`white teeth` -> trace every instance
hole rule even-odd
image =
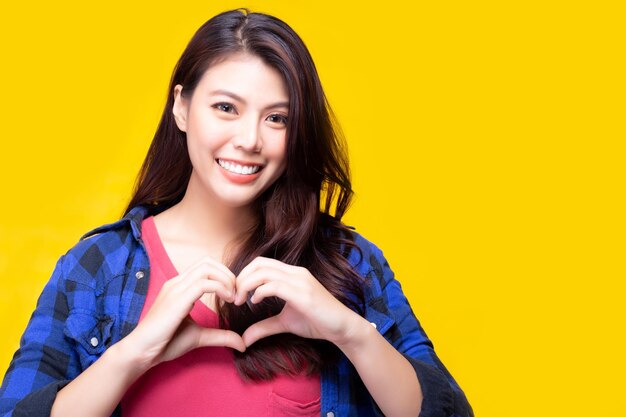
[[[256,165],[252,166],[244,166],[230,162],[218,159],[218,164],[223,168],[231,172],[244,175],[249,175],[254,174],[260,170],[260,166]]]

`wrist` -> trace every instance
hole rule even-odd
[[[376,328],[368,321],[364,318],[356,314],[355,314],[354,319],[349,323],[347,332],[341,338],[334,342],[334,343],[345,355],[349,357],[354,353],[359,351],[366,344],[378,335]]]
[[[133,343],[131,335],[129,335],[109,348],[105,353],[105,355],[109,355],[113,361],[128,372],[131,378],[135,378],[141,375],[150,369],[154,364],[152,359],[146,356],[144,352],[140,352],[136,347],[136,344]]]

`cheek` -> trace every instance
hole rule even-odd
[[[195,125],[193,131],[188,133],[188,140],[196,146],[208,150],[215,150],[220,148],[226,144],[232,135],[227,128],[226,129],[223,125],[206,123]]]
[[[287,149],[286,142],[286,134],[283,134],[274,136],[272,139],[269,146],[268,152],[274,160],[285,162]]]

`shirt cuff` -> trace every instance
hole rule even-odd
[[[71,381],[69,380],[62,380],[51,383],[36,391],[29,394],[17,403],[11,417],[49,417],[51,412],[52,407],[56,398],[57,393]]]
[[[436,367],[408,356],[404,355],[414,368],[422,390],[423,398],[421,409],[419,417],[448,417],[454,415],[454,392],[444,373]]]

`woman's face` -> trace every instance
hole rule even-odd
[[[200,198],[208,198],[213,202],[220,203],[230,207],[242,207],[250,204],[284,172],[286,163],[286,128],[289,105],[288,90],[280,74],[256,56],[245,54],[236,54],[210,67],[203,75],[192,95],[183,98],[180,93],[184,87],[177,85],[174,90],[175,100],[173,111],[178,128],[186,133],[188,149],[193,169],[188,190],[199,194]]]

